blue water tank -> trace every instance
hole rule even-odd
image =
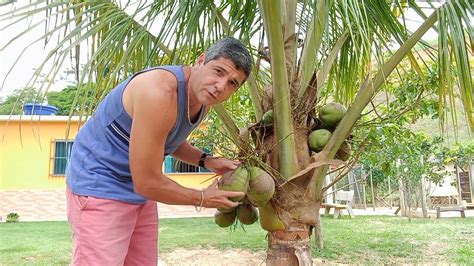
[[[54,106],[36,103],[28,103],[23,106],[23,110],[25,115],[54,115],[58,112],[58,108],[54,107]]]

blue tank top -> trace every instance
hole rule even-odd
[[[66,183],[74,194],[122,201],[135,204],[145,204],[146,198],[134,192],[129,163],[129,144],[132,119],[125,110],[122,101],[123,92],[131,79],[144,72],[156,69],[163,69],[174,74],[178,82],[178,110],[176,123],[167,136],[164,156],[173,153],[187,138],[191,132],[202,120],[204,116],[204,107],[201,108],[197,121],[193,124],[189,121],[187,113],[186,84],[182,66],[162,66],[143,70],[135,74],[121,83],[109,93],[99,105],[94,113],[80,130],[75,138],[66,174]]]

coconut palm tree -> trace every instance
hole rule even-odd
[[[268,233],[267,265],[307,265],[311,263],[311,249],[310,236],[314,227],[318,246],[323,247],[319,208],[322,200],[323,180],[331,164],[347,170],[357,156],[347,163],[334,159],[339,148],[350,135],[352,129],[367,120],[367,113],[374,112],[378,114],[375,119],[380,123],[396,119],[397,113],[390,109],[390,92],[384,84],[393,71],[401,76],[407,68],[414,69],[423,80],[421,68],[428,61],[438,61],[439,87],[435,94],[439,97],[439,116],[445,118],[445,110],[455,103],[455,98],[461,99],[471,130],[474,129],[473,110],[472,60],[474,34],[472,21],[474,6],[470,0],[434,1],[423,1],[423,7],[413,1],[273,0],[258,0],[212,1],[208,0],[156,1],[76,1],[39,1],[28,4],[0,17],[13,21],[8,27],[39,14],[47,15],[31,21],[28,31],[38,27],[45,27],[45,34],[33,42],[41,41],[52,47],[44,62],[54,61],[53,66],[46,71],[46,63],[40,66],[37,73],[47,71],[48,78],[56,75],[64,61],[71,53],[76,60],[77,78],[80,82],[93,79],[97,82],[96,98],[101,99],[109,89],[127,74],[152,65],[189,63],[210,44],[221,37],[232,35],[249,44],[255,57],[255,69],[246,86],[255,107],[256,121],[245,128],[239,128],[223,106],[218,104],[214,109],[225,124],[229,135],[239,149],[240,158],[246,163],[258,166],[270,173],[276,182],[276,191],[271,201],[259,207],[261,224]],[[319,107],[327,101],[336,101],[348,107],[347,112],[332,133],[330,140],[320,152],[312,154],[307,143]],[[421,38],[430,28],[438,33],[438,38],[435,45],[424,42]],[[423,21],[412,33],[408,26],[413,13]],[[273,123],[263,124],[260,119],[269,109],[273,110]],[[374,103],[374,98],[384,91],[388,98],[385,103]],[[419,97],[426,97],[427,93],[422,85],[419,89]],[[14,45],[16,39],[23,36],[23,32],[5,45]],[[81,58],[85,58],[87,62],[79,72]],[[406,59],[407,65],[399,64]]]

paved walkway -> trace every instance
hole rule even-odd
[[[0,222],[4,222],[8,213],[15,212],[20,215],[20,221],[67,221],[66,208],[65,193],[63,189],[57,189],[55,190],[22,190],[0,191]],[[159,215],[160,218],[204,217],[211,217],[215,214],[215,209],[203,209],[200,213],[192,206],[185,206],[169,205],[158,203]],[[365,210],[359,209],[354,209],[354,215],[394,215],[396,208],[378,208],[374,211],[371,206]],[[460,212],[443,212],[441,217],[460,217]],[[465,212],[467,217],[474,217],[474,209],[470,209]],[[421,217],[421,210],[412,213],[413,217]],[[429,210],[430,217],[436,217],[435,210]],[[344,210],[342,215],[348,215]],[[323,209],[320,213],[324,213]]]

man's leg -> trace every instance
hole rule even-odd
[[[73,250],[72,265],[123,265],[128,249],[130,241],[138,216],[138,211],[141,206],[117,201],[92,197],[85,197],[76,195],[67,190],[68,214],[68,218],[73,234]]]
[[[146,204],[140,207],[137,220],[137,223],[131,239],[127,255],[125,259],[125,265],[136,265],[145,266],[150,265],[157,266],[158,250],[158,221],[157,202],[148,200]]]

